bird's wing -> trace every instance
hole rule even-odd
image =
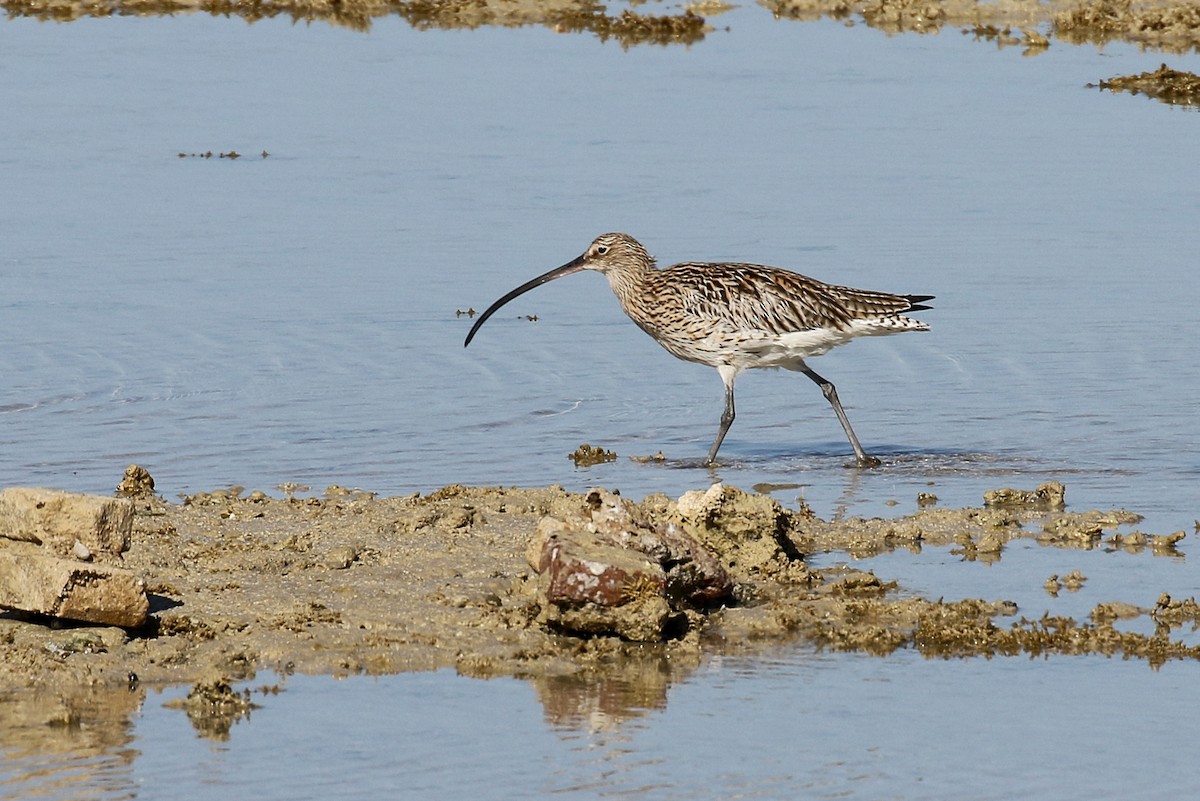
[[[882,318],[897,315],[913,308],[915,298],[827,284],[797,273],[760,265],[737,263],[683,263],[660,271],[662,289],[676,295],[675,301],[687,315],[709,320],[714,324],[745,331],[752,330],[774,335],[816,329],[845,330],[856,320]]]

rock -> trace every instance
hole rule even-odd
[[[706,606],[731,596],[733,581],[715,556],[675,524],[653,524],[637,506],[613,493],[593,489],[585,498],[585,506],[560,509],[556,516],[543,516],[525,554],[528,562],[539,574],[538,595],[542,609],[541,622],[579,634],[614,634],[632,641],[661,641],[674,620],[681,619],[685,608]]]
[[[249,717],[252,710],[259,707],[251,701],[250,689],[246,688],[241,692],[235,691],[231,685],[232,679],[222,675],[217,675],[205,680],[201,680],[195,684],[185,699],[170,699],[163,706],[185,710],[198,735],[220,742],[228,740],[232,726],[245,717]]]
[[[539,574],[538,589],[542,623],[578,634],[595,635],[614,634],[630,641],[650,642],[662,640],[673,611],[665,599],[666,575],[662,567],[640,552],[601,542],[585,528],[573,528],[555,518],[543,518],[534,541],[541,544],[536,567]]]
[[[334,547],[321,561],[321,564],[328,569],[333,570],[337,570],[349,568],[357,559],[359,555],[358,551],[355,547],[347,545]]]
[[[133,520],[133,506],[130,500],[36,488],[7,488],[0,492],[0,537],[42,544],[60,556],[72,554],[77,540],[95,556],[118,556],[128,549]]]
[[[726,570],[749,576],[775,572],[801,557],[787,535],[792,528],[795,516],[769,496],[748,494],[736,488],[717,483],[705,491],[693,491],[684,494],[677,503],[675,518],[680,528],[719,559]]]
[[[989,507],[1000,507],[1036,510],[1062,510],[1065,506],[1065,486],[1056,480],[1040,484],[1036,490],[1020,490],[1007,488],[988,491],[984,493],[984,506]]]
[[[148,600],[142,580],[130,571],[94,561],[118,561],[129,545],[133,519],[132,501],[44,489],[10,488],[0,492],[0,584],[0,607],[53,617],[125,627],[143,626],[148,612]]]
[[[552,605],[544,608],[541,620],[545,623],[576,634],[606,635],[613,634],[633,642],[660,642],[664,640],[670,622],[677,617],[666,600],[660,596],[649,596],[636,602],[612,608],[598,607],[590,605],[582,607],[556,606]]]
[[[714,556],[673,524],[652,525],[633,504],[604,490],[594,490],[586,496],[589,505],[582,509],[570,508],[542,518],[539,522],[536,535],[526,547],[526,561],[537,572],[544,570],[543,556],[548,538],[568,534],[577,549],[589,547],[584,543],[609,546],[642,554],[664,571],[666,592],[673,598],[696,605],[705,605],[727,597],[732,589],[731,579]]]
[[[155,482],[150,473],[144,468],[135,464],[131,464],[126,469],[122,480],[116,488],[116,494],[121,497],[136,498],[153,497],[155,493]]]
[[[586,496],[591,512],[590,531],[602,542],[637,551],[651,558],[665,570],[667,581],[666,592],[672,599],[699,606],[715,603],[728,596],[732,590],[732,580],[718,558],[693,537],[673,522],[655,525],[630,501],[603,490],[593,490]]]
[[[662,568],[642,553],[595,541],[586,531],[563,530],[550,536],[544,541],[539,571],[544,580],[543,594],[550,603],[580,605],[589,603],[607,607],[619,606],[641,595],[663,595],[666,587],[666,576]]]
[[[14,544],[0,550],[0,607],[60,618],[132,628],[144,625],[148,612],[148,602],[143,581],[129,570],[46,555],[35,548]]]
[[[80,541],[77,539],[72,548],[72,554],[78,561],[88,562],[92,561],[93,555],[90,549]]]

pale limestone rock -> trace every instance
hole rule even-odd
[[[128,549],[133,520],[133,506],[130,500],[36,488],[8,488],[0,491],[0,537],[42,544],[60,556],[70,555],[78,541],[99,559],[105,556],[118,556]]]
[[[66,619],[125,627],[138,627],[145,623],[148,612],[148,602],[143,581],[132,572],[124,569],[47,555],[34,547],[17,543],[0,544],[0,607],[13,609]]]

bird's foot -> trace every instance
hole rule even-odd
[[[870,468],[880,466],[882,462],[878,458],[864,454],[856,458],[855,466],[859,468]]]

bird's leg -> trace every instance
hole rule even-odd
[[[720,428],[705,462],[706,467],[714,465],[717,453],[735,417],[734,392],[733,379],[725,379],[725,407],[720,420]]]
[[[810,368],[806,364],[802,364],[800,370],[819,386],[824,396],[831,404],[843,428],[856,455],[856,462],[859,467],[873,467],[880,465],[880,460],[865,453],[860,444],[841,405],[835,386]]]

